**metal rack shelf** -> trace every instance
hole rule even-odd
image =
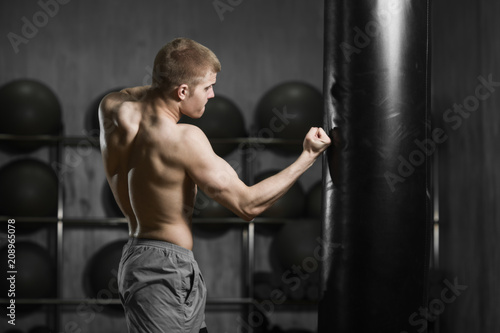
[[[121,305],[120,299],[107,299],[85,298],[76,298],[72,299],[58,298],[40,298],[38,299],[16,299],[16,305],[53,305],[57,306],[72,305],[88,304],[111,305]],[[207,298],[207,305],[250,305],[264,301],[253,298],[232,298]],[[310,300],[288,300],[275,306],[287,306],[308,305],[313,306],[318,304],[318,301]],[[1,298],[0,300],[0,304],[9,304],[9,299]]]
[[[121,305],[120,299],[107,299],[85,298],[70,299],[60,298],[42,298],[38,299],[16,299],[16,304],[19,305],[78,305],[83,303],[88,304],[111,305]],[[255,300],[251,298],[207,298],[207,304],[219,305],[220,304],[251,304]],[[9,304],[9,299],[2,298],[0,300],[0,304]]]
[[[24,135],[0,134],[0,141],[25,142],[33,142],[56,143],[60,142],[64,145],[78,145],[85,141],[95,146],[99,146],[99,137],[95,136],[73,136],[51,135]],[[295,145],[302,144],[302,140],[296,140],[273,138],[247,137],[241,137],[239,138],[229,138],[209,139],[209,142],[219,144],[223,143],[232,144],[248,144],[271,145]]]
[[[116,225],[127,224],[127,220],[125,218],[115,217],[104,217],[82,218],[73,218],[71,217],[59,219],[56,217],[46,217],[0,216],[0,221],[5,221],[9,219],[15,219],[17,223],[24,223],[31,224],[35,223],[46,224],[62,222],[63,224],[74,225],[82,225],[97,226],[101,225],[105,226],[110,225]],[[242,225],[250,223],[237,217],[223,217],[219,218],[193,218],[193,224],[209,224],[213,223],[218,224],[233,224]],[[283,218],[276,218],[258,217],[251,221],[251,223],[262,224],[281,224],[288,223],[292,220]],[[311,217],[298,217],[293,220],[313,220]]]

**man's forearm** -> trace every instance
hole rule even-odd
[[[295,162],[280,172],[250,187],[251,195],[250,194],[251,200],[249,209],[252,213],[252,215],[258,215],[270,207],[287,192],[290,188],[307,169],[312,166],[318,156],[304,151]]]

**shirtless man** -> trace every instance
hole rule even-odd
[[[311,128],[303,141],[303,151],[294,163],[277,174],[249,187],[242,182],[234,170],[226,161],[215,154],[206,136],[197,126],[177,123],[183,114],[192,118],[202,117],[208,99],[215,97],[213,88],[220,65],[218,59],[209,49],[189,39],[178,38],[165,45],[158,53],[155,59],[152,85],[127,89],[109,94],[102,100],[99,110],[101,129],[101,149],[107,178],[116,200],[129,223],[129,242],[124,247],[118,273],[118,285],[129,332],[206,332],[204,314],[206,291],[202,276],[192,254],[193,241],[191,222],[197,186],[207,194],[245,220],[250,221],[276,202],[313,163],[330,144],[330,139],[321,128]]]

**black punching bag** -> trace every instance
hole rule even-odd
[[[429,159],[436,147],[429,135],[429,49],[429,2],[425,0],[325,0],[325,63],[324,82],[325,104],[325,126],[340,142],[328,151],[325,161],[323,188],[323,261],[321,301],[319,307],[319,332],[353,333],[366,332],[387,333],[426,332],[426,321],[414,314],[427,307],[426,287],[430,246],[430,236]]]

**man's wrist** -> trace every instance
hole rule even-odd
[[[306,168],[309,168],[316,160],[319,155],[319,154],[313,152],[309,150],[304,149],[299,157],[299,159],[302,159],[306,165]]]

